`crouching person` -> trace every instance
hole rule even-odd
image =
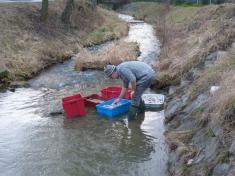
[[[155,73],[153,69],[147,64],[143,62],[139,61],[127,61],[129,62],[124,62],[116,66],[114,65],[107,65],[104,69],[105,75],[113,79],[116,79],[120,78],[123,82],[123,84],[121,92],[119,96],[115,101],[114,103],[118,103],[123,96],[124,98],[130,83],[132,91],[131,94],[132,99],[132,103],[129,109],[128,116],[128,120],[132,120],[136,118],[137,114],[145,111],[144,101],[140,98],[145,90],[150,87],[155,77]]]

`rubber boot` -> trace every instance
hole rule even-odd
[[[144,100],[141,100],[140,102],[139,109],[139,113],[144,113],[145,111],[145,105]]]
[[[135,106],[131,105],[128,112],[128,121],[134,120],[136,118],[138,111],[139,108]]]

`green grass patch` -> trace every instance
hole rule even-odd
[[[213,166],[211,165],[205,164],[205,166],[203,168],[204,172],[206,176],[211,176],[213,172]]]
[[[183,164],[182,164],[180,169],[181,171],[182,176],[188,176],[190,172],[190,166],[189,166],[185,163]]]
[[[115,35],[109,28],[105,27],[103,27],[99,28],[100,29],[93,31],[85,40],[87,41],[83,44],[86,45],[92,45],[102,43],[102,42],[114,39],[116,36]]]
[[[189,7],[200,7],[205,6],[203,4],[199,3],[200,4],[192,3],[183,3],[185,4],[180,4],[176,6]]]
[[[232,107],[235,108],[235,98],[234,98],[231,103]]]
[[[232,154],[228,151],[223,151],[219,153],[218,158],[218,162],[223,163],[229,163],[231,155]]]
[[[195,15],[200,8],[198,7],[186,6],[188,7],[176,6],[174,8],[173,6],[173,11],[171,12],[167,18],[167,21],[171,22],[173,24],[179,23],[183,23],[185,24],[189,22],[191,20],[192,20]]]
[[[199,115],[203,113],[205,111],[205,107],[201,107],[203,106],[196,108],[195,108],[192,113],[194,115]]]
[[[208,128],[206,132],[206,136],[211,137],[215,137],[215,135],[212,129],[210,128]]]
[[[101,27],[96,28],[91,32],[86,34],[83,38],[82,40],[82,44],[86,46],[102,43],[113,39],[117,39],[128,34],[128,27],[127,23],[119,19],[117,15],[114,13],[113,12],[102,9],[101,8],[100,13],[102,12],[102,16],[104,20],[103,20],[102,24],[98,25]]]

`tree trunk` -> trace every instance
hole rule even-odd
[[[168,57],[169,43],[170,39],[169,35],[170,31],[169,32],[170,28],[167,26],[166,19],[167,15],[170,10],[170,0],[166,0],[164,3],[164,7],[160,21],[162,28],[161,34],[162,38],[161,40],[163,48],[162,47],[162,52],[164,57]]]
[[[68,24],[70,23],[70,19],[74,5],[74,0],[67,0],[65,8],[62,14],[61,19],[63,23]]]
[[[97,5],[97,0],[92,0],[92,8],[95,12]]]
[[[48,4],[49,4],[48,0],[44,0],[42,1],[41,14],[41,21],[45,22],[47,20],[48,16]]]

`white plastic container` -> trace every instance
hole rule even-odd
[[[161,108],[163,108],[165,99],[165,96],[161,94],[144,94],[143,93],[142,98],[144,101],[146,110],[155,110]]]

